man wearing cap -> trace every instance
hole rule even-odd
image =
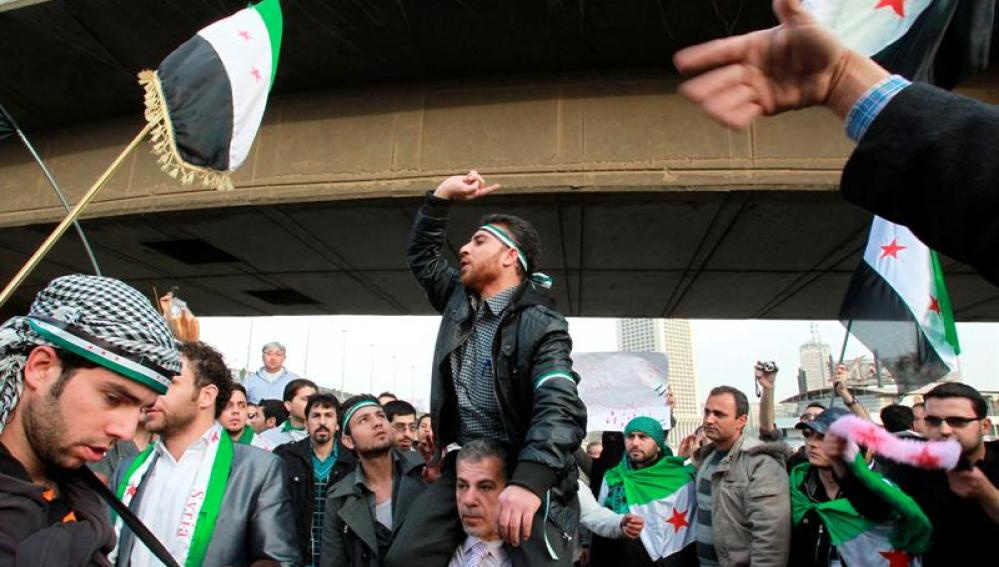
[[[393,449],[391,429],[383,408],[376,398],[370,395],[359,395],[346,400],[342,406],[341,439],[343,446],[357,454],[357,466],[330,489],[323,516],[320,566],[325,567],[366,567],[382,565],[387,551],[400,540],[400,529],[411,522],[418,497],[425,492],[426,486],[422,478],[423,460],[416,452]],[[427,560],[417,560],[410,565],[439,565]]]
[[[789,565],[808,567],[827,567],[835,565],[866,565],[873,558],[891,565],[914,565],[916,551],[908,548],[925,548],[930,522],[909,497],[893,484],[886,482],[881,474],[870,470],[868,464],[860,458],[855,467],[862,469],[867,483],[878,485],[880,490],[870,493],[870,499],[893,511],[892,521],[879,520],[867,514],[868,506],[857,508],[847,499],[839,480],[847,475],[846,468],[826,453],[824,438],[835,421],[852,413],[845,408],[831,407],[813,419],[798,425],[805,437],[808,461],[795,466],[789,473],[792,509],[792,532]],[[905,538],[896,537],[894,530],[903,530]]]
[[[408,242],[407,261],[432,306],[443,314],[432,367],[431,411],[438,449],[487,437],[506,446],[512,473],[499,499],[500,534],[511,547],[508,551],[514,565],[570,565],[572,556],[572,534],[578,521],[577,470],[573,456],[585,433],[586,411],[578,395],[570,357],[571,345],[567,323],[544,290],[552,285],[552,278],[536,272],[540,251],[540,237],[526,220],[510,215],[486,215],[459,253],[460,264],[457,269],[446,260],[448,215],[452,201],[476,199],[495,190],[476,171],[444,180],[427,198],[417,214]],[[386,559],[389,567],[403,567],[416,560],[445,564],[463,535],[456,513],[454,456],[444,459],[442,477],[431,486],[416,509],[420,519],[409,524],[414,533],[400,533],[400,539],[410,542],[409,548],[395,548]]]
[[[113,443],[132,439],[143,408],[153,405],[157,395],[166,392],[171,376],[180,370],[179,354],[166,323],[142,294],[118,280],[82,275],[58,277],[37,294],[26,317],[11,318],[0,327],[0,563],[20,565],[73,565],[104,564],[115,542],[106,507],[85,479],[90,471],[80,470],[83,464],[98,462]]]
[[[294,518],[281,460],[269,452],[234,442],[217,421],[230,395],[232,384],[230,373],[220,353],[202,342],[187,342],[180,345],[182,371],[175,377],[167,393],[159,397],[147,413],[146,428],[160,435],[159,440],[138,455],[122,463],[112,487],[119,499],[135,513],[181,565],[247,565],[257,561],[270,561],[283,565],[297,565],[301,563]],[[120,538],[113,557],[117,565],[136,567],[158,566],[161,562],[118,519],[114,526]]]
[[[247,392],[247,397],[250,402],[258,403],[265,399],[282,399],[285,387],[293,380],[300,377],[284,367],[286,356],[286,349],[284,345],[273,340],[262,347],[262,356],[263,366],[247,377],[244,382]]]
[[[600,545],[621,546],[614,557],[621,559],[623,565],[635,566],[652,565],[687,566],[697,567],[697,557],[693,527],[697,509],[693,467],[685,463],[683,457],[673,457],[665,442],[662,425],[659,421],[647,416],[640,416],[629,421],[624,430],[625,455],[620,463],[605,473],[597,501],[607,508],[624,516],[621,521],[622,531],[630,523],[647,521],[639,540],[630,539],[622,542],[599,540]],[[599,554],[608,558],[608,549]]]

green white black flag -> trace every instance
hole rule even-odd
[[[139,74],[140,82],[146,89],[146,120],[155,125],[152,135],[154,150],[164,171],[188,185],[197,177],[207,186],[219,189],[232,189],[230,173],[238,168],[248,155],[261,122],[276,71],[283,30],[283,19],[279,0],[265,0],[204,28],[165,58],[155,72],[146,70]]]

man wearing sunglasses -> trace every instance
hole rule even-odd
[[[956,440],[962,447],[961,463],[954,471],[927,470],[901,465],[893,467],[887,475],[916,500],[933,525],[932,547],[923,557],[924,567],[943,565],[979,565],[994,564],[995,558],[993,545],[999,537],[999,441],[987,442],[983,439],[992,426],[987,414],[987,403],[977,390],[965,384],[948,382],[934,388],[924,395],[926,434],[930,440]],[[848,473],[840,482],[841,488],[853,505],[865,509],[865,515],[870,515],[871,495]],[[827,434],[825,450],[829,456],[841,455],[843,441]],[[880,511],[887,516],[886,508]]]

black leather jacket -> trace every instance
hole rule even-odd
[[[504,313],[494,339],[492,363],[504,429],[512,444],[511,451],[516,460],[510,483],[530,489],[543,500],[551,487],[554,497],[566,502],[575,495],[577,473],[573,453],[579,446],[586,430],[586,409],[577,392],[578,375],[572,371],[571,344],[566,320],[554,307],[554,301],[526,279]],[[469,291],[461,284],[459,274],[443,255],[450,202],[429,194],[417,214],[408,244],[407,261],[434,308],[443,315],[437,339],[432,371],[431,412],[439,448],[457,440],[458,410],[449,357],[460,346],[461,338],[474,322]],[[544,379],[552,373],[573,378]]]

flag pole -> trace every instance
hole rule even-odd
[[[848,322],[839,357],[838,364],[842,364],[844,359],[850,333],[853,321],[851,318]],[[833,407],[835,403],[836,393],[834,385],[831,392],[831,397],[829,407]],[[835,365],[831,370],[834,377],[835,373]],[[835,385],[835,380],[833,380],[833,381]]]
[[[4,118],[11,124],[23,143],[38,165],[59,199],[68,214],[71,210],[70,205],[64,194],[61,190],[47,167],[15,120],[7,111],[4,106],[0,103],[0,114]],[[97,276],[101,276],[102,274],[88,239],[78,221],[74,220],[73,224]]]
[[[138,146],[153,127],[152,123],[147,122],[145,126],[111,164],[37,250],[8,284],[0,295],[0,307],[2,307],[52,248],[73,222],[77,220],[99,191],[122,164],[127,156]]]

